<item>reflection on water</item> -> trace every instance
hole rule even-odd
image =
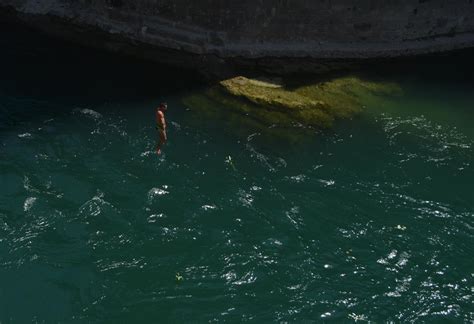
[[[380,101],[365,100],[366,109],[355,119],[336,123],[333,130],[321,133],[307,132],[304,140],[285,145],[245,124],[236,132],[220,121],[225,113],[201,119],[182,104],[193,84],[150,87],[148,76],[140,79],[142,63],[124,60],[108,62],[107,54],[90,60],[84,73],[63,62],[27,61],[33,69],[51,71],[51,75],[32,75],[29,69],[13,73],[22,59],[14,60],[0,81],[0,236],[1,268],[0,321],[123,321],[128,322],[173,321],[316,321],[333,319],[339,321],[472,321],[473,251],[473,133],[466,120],[473,121],[471,84],[467,82],[449,88],[447,80],[425,82],[407,77],[387,76],[388,81],[398,81],[406,92],[404,96]],[[164,98],[169,102],[169,144],[160,157],[153,153],[157,135],[154,129],[153,107]],[[62,64],[76,77],[72,88],[62,84],[70,77],[58,81]],[[111,72],[128,65],[123,74]],[[64,89],[69,95],[55,96]],[[109,80],[91,85],[92,80]]]

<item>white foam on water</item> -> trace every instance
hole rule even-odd
[[[167,217],[162,213],[158,213],[160,214],[154,214],[150,215],[147,219],[148,223],[154,223],[158,221],[158,219]]]
[[[238,194],[239,198],[238,198],[242,205],[246,207],[251,207],[253,203],[254,199],[254,197],[249,193],[243,190],[239,190]]]
[[[159,196],[163,196],[169,194],[169,191],[165,190],[165,189],[169,188],[165,185],[161,187],[163,188],[153,188],[148,191],[148,202],[151,203],[155,198]]]
[[[19,138],[24,138],[29,139],[33,137],[31,133],[25,132],[27,133],[19,134],[18,135]]]
[[[201,206],[201,209],[206,210],[204,211],[213,210],[217,209],[217,206],[213,204],[214,205],[205,205]]]
[[[397,267],[402,268],[408,263],[408,260],[410,256],[407,252],[402,252],[399,257],[399,259],[397,263],[396,264]]]
[[[33,187],[30,180],[27,176],[24,176],[23,185],[24,189],[29,192],[39,193],[40,191]]]
[[[116,211],[118,212],[114,206],[108,202],[104,200],[104,194],[100,191],[98,191],[96,195],[89,200],[84,203],[79,209],[79,214],[85,215],[88,216],[97,216],[101,214],[106,208],[111,208]]]
[[[156,151],[146,151],[144,152],[143,152],[139,155],[142,157],[147,157],[154,154],[155,153],[156,155]]]
[[[257,276],[251,271],[248,272],[238,280],[231,283],[234,285],[241,285],[254,283],[257,279]]]
[[[303,174],[299,174],[301,175],[290,176],[289,179],[290,180],[293,182],[298,183],[304,182],[307,178],[307,176]]]
[[[318,181],[324,185],[327,186],[331,186],[335,185],[335,181],[333,180],[329,180],[319,179]]]
[[[400,280],[396,278],[397,285],[393,291],[388,292],[384,294],[385,296],[397,298],[402,296],[403,293],[408,291],[410,287],[410,283],[412,280],[411,275],[407,277]]]
[[[294,226],[297,229],[299,229],[301,221],[299,218],[298,214],[300,213],[300,210],[298,206],[294,206],[287,211],[286,210],[285,214],[290,221]]]
[[[349,318],[354,320],[355,322],[360,321],[367,321],[368,319],[369,318],[365,315],[363,314],[359,314],[352,313],[348,314],[348,316]]]
[[[392,259],[396,257],[398,252],[397,250],[392,250],[387,257],[388,259]]]
[[[36,201],[38,199],[35,197],[27,197],[23,205],[23,208],[25,212],[28,212],[32,207]]]

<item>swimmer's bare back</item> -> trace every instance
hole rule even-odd
[[[156,127],[158,131],[159,135],[159,139],[156,151],[158,153],[156,154],[161,154],[161,147],[165,144],[167,140],[166,127],[166,122],[164,113],[166,112],[167,108],[167,104],[165,103],[161,103],[159,107],[157,108],[156,113]]]

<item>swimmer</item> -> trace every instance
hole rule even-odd
[[[165,144],[167,140],[166,127],[166,123],[164,114],[167,110],[167,104],[162,102],[156,110],[156,124],[157,122],[156,129],[158,130],[159,134],[159,141],[156,150],[157,154],[161,154],[161,147]]]

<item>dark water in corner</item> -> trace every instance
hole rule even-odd
[[[473,322],[474,240],[474,130],[474,93],[472,68],[447,57],[435,63],[420,61],[420,65],[407,71],[378,71],[386,80],[399,82],[406,93],[402,98],[389,98],[376,105],[367,102],[366,113],[352,121],[339,123],[333,132],[317,135],[294,147],[278,146],[249,129],[244,137],[222,127],[217,120],[191,120],[179,99],[201,85],[184,73],[74,47],[58,45],[33,33],[9,28],[0,33],[0,322],[124,322],[291,321],[434,321]],[[160,158],[152,153],[156,139],[152,108],[163,99],[169,101],[169,142]],[[225,160],[231,155],[235,169]],[[177,282],[175,276],[179,272],[184,280]]]

